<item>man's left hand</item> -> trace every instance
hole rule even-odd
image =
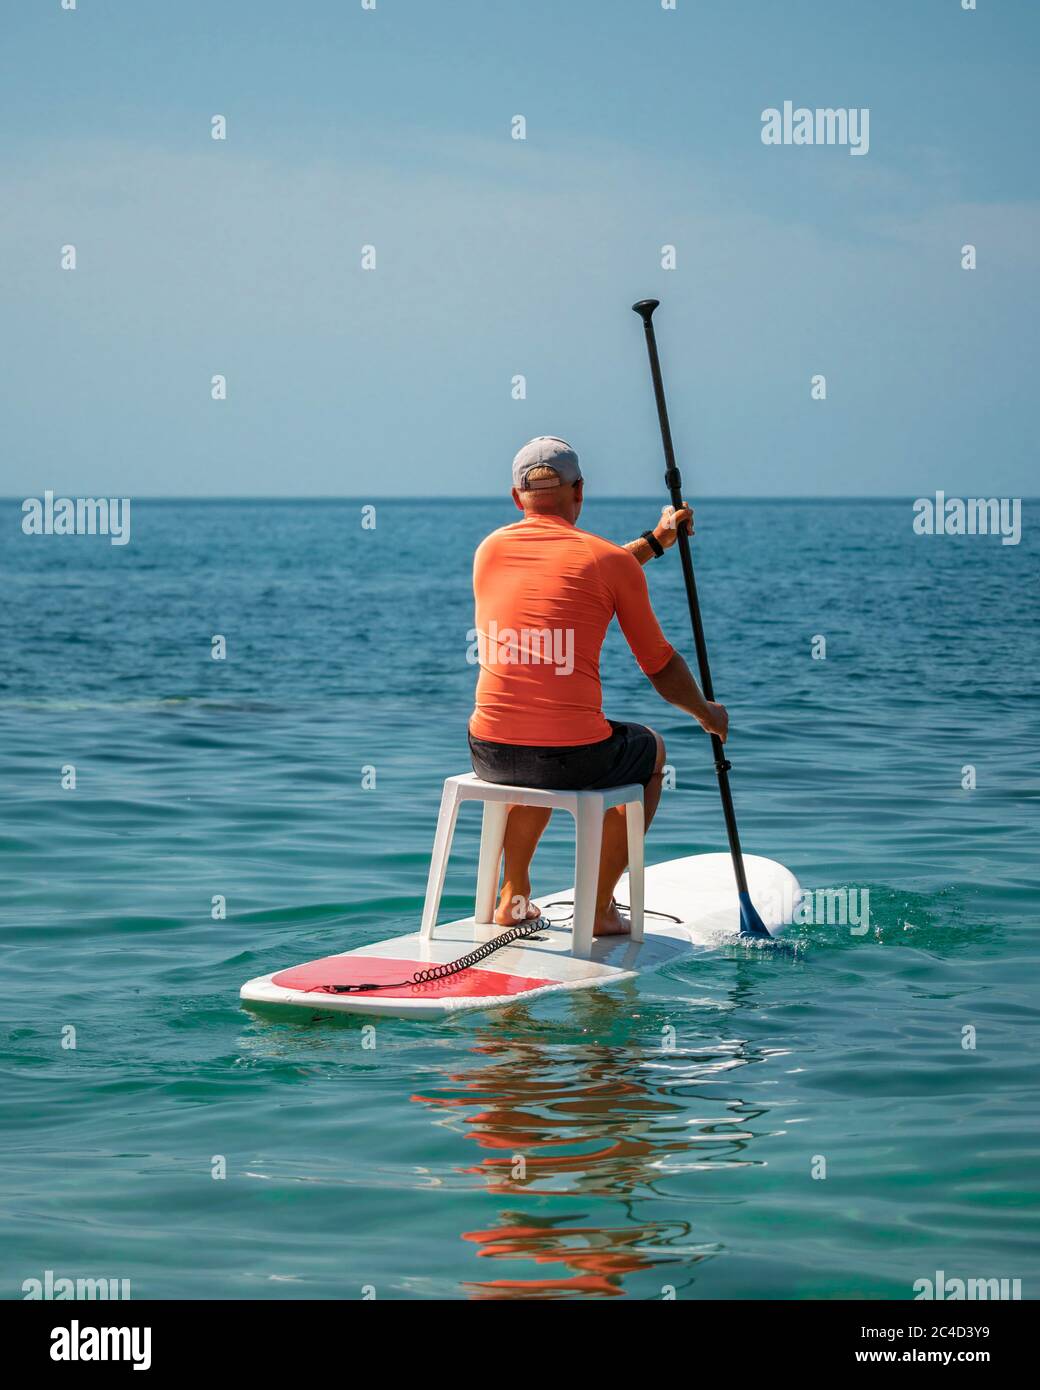
[[[694,535],[693,510],[684,502],[683,507],[677,510],[669,504],[663,508],[661,518],[654,530],[654,535],[663,549],[667,549],[675,544],[680,526],[684,528],[687,535]]]

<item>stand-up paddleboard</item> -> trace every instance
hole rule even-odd
[[[412,976],[464,956],[512,929],[493,925],[477,925],[472,917],[438,926],[431,937],[407,934],[255,978],[241,988],[241,998],[252,1006],[430,1020],[463,1010],[498,1008],[551,994],[619,983],[690,955],[694,948],[716,945],[739,936],[741,921],[732,863],[727,854],[702,854],[647,867],[645,874],[645,925],[641,943],[624,936],[595,937],[589,959],[574,956],[568,914],[573,891],[544,895],[538,899],[552,925],[486,956],[477,964],[445,978],[410,984]],[[749,886],[764,922],[773,934],[789,924],[801,891],[793,873],[775,861],[751,855],[744,858]],[[618,886],[618,901],[628,902],[627,874]],[[353,993],[361,985],[378,986]]]

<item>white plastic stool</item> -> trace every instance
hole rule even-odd
[[[554,791],[489,783],[470,773],[445,779],[430,868],[420,932],[422,937],[431,937],[435,928],[458,811],[462,801],[475,800],[484,803],[474,917],[477,924],[492,924],[498,891],[499,871],[509,806],[528,805],[566,811],[574,817],[576,828],[575,883],[572,954],[587,959],[591,953],[604,812],[619,805],[626,806],[631,931],[630,939],[639,943],[643,938],[644,892],[644,814],[643,787],[635,784],[596,791]]]

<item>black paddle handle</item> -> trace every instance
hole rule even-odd
[[[649,298],[631,306],[643,321],[666,465],[665,480],[673,507],[677,510],[683,506],[681,474],[676,464],[652,316],[660,302]],[[688,536],[684,527],[679,527],[677,541],[688,602],[702,690],[708,700],[715,701]],[[725,756],[722,741],[714,733],[710,738],[730,850],[739,892],[747,893],[747,883],[728,774],[731,765]]]

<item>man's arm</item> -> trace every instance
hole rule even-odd
[[[686,506],[677,511],[670,505],[663,508],[661,518],[653,532],[660,546],[666,550],[675,544],[679,526],[685,524],[688,536],[693,534],[693,510]],[[627,543],[625,547],[641,565],[645,565],[656,554],[647,540],[641,537]]]
[[[654,687],[665,700],[693,716],[707,732],[716,734],[725,743],[728,730],[728,714],[724,706],[706,699],[680,653],[675,653],[661,671],[648,677]]]
[[[641,669],[664,699],[693,716],[708,731],[725,740],[728,727],[728,714],[722,705],[706,700],[685,662],[664,637],[650,603],[646,578],[641,569],[631,570],[634,557],[614,549],[609,574],[618,622]]]

